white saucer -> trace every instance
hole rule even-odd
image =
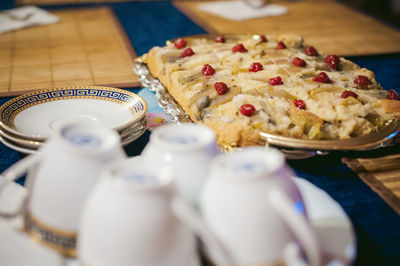
[[[17,137],[16,136],[1,130],[0,126],[0,142],[9,148],[10,148],[24,154],[30,154],[37,153],[40,148],[46,143],[42,141],[34,141],[21,138]],[[128,128],[121,132],[121,145],[125,146],[129,144],[137,139],[144,134],[147,129],[147,124],[146,119],[142,119],[140,122],[131,127]]]
[[[132,134],[142,130],[145,129],[143,128],[147,129],[147,122],[146,118],[143,118],[143,119],[131,126],[127,128],[120,132],[119,133],[121,137],[121,139],[123,139],[127,137],[132,135]]]
[[[147,123],[145,122],[140,128],[136,129],[125,136],[126,137],[121,138],[121,142],[122,146],[126,146],[127,145],[134,141],[144,134],[147,129]]]
[[[333,265],[351,265],[355,258],[356,254],[356,242],[352,225],[349,219],[339,204],[332,199],[327,193],[305,180],[300,178],[294,178],[295,181],[303,197],[310,220],[317,232],[322,246],[323,252],[342,264],[337,263]],[[31,250],[38,249],[37,245],[30,241],[30,245],[21,245],[17,246],[18,252],[4,254],[10,249],[3,249],[0,244],[0,259],[7,255],[7,262],[12,263],[6,265],[18,265],[14,263],[19,262],[22,256],[24,260],[29,261],[31,259],[49,262],[54,260],[56,266],[61,265],[56,263],[58,254],[41,246],[38,247],[44,251],[35,253]],[[0,181],[0,210],[10,212],[19,205],[26,192],[25,188],[13,182],[3,190],[1,190],[1,179]],[[19,217],[14,220],[5,220],[0,217],[0,236],[6,234],[9,236],[13,234],[21,234],[14,230],[22,227],[22,219]],[[79,265],[76,260],[69,259],[64,261],[67,266]],[[4,222],[12,226],[3,226]],[[50,265],[48,262],[42,265]],[[15,236],[19,238],[22,236]]]
[[[0,127],[0,136],[6,141],[8,141],[17,144],[22,147],[26,147],[26,148],[34,150],[39,148],[46,142],[42,141],[37,141],[20,138],[18,136],[11,134],[8,133]]]
[[[2,136],[10,140],[23,146],[27,146],[33,148],[39,148],[48,139],[38,140],[29,138],[25,138],[14,134],[1,126],[1,122],[0,125],[0,136]],[[118,132],[120,135],[122,140],[123,139],[131,134],[132,136],[132,132],[135,132],[144,127],[142,126],[147,126],[147,122],[146,117],[144,117],[130,126],[129,126]]]
[[[85,87],[77,87],[54,89],[42,90],[19,96],[7,102],[0,107],[0,125],[7,131],[19,137],[30,140],[43,141],[55,131],[61,125],[69,121],[78,121],[99,123],[109,128],[113,128],[120,132],[136,123],[140,120],[144,118],[147,111],[147,104],[141,97],[128,91],[114,88],[91,86]]]
[[[295,177],[294,180],[300,191],[304,202],[309,219],[319,237],[322,250],[328,257],[333,258],[339,261],[344,265],[351,265],[356,256],[356,242],[353,227],[350,220],[340,205],[325,192],[304,179]]]
[[[24,154],[32,154],[37,152],[37,149],[33,149],[26,147],[21,146],[18,144],[9,140],[5,139],[4,137],[0,136],[0,142],[9,148]]]

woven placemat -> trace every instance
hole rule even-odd
[[[283,15],[256,18],[240,21],[231,20],[201,10],[197,7],[210,1],[204,0],[194,0],[190,1],[174,1],[174,5],[189,17],[190,19],[210,33],[217,34],[224,34],[239,33],[248,34],[295,33],[303,36],[307,44],[314,45],[318,50],[328,54],[336,54],[344,56],[353,56],[396,53],[400,52],[400,31],[390,27],[375,19],[345,6],[337,1],[327,0],[280,1],[276,0],[270,0],[271,3],[276,3],[288,7],[288,13]]]
[[[133,61],[136,55],[129,39],[111,8],[105,7],[95,7],[91,8],[75,8],[50,11],[60,18],[60,22],[55,24],[27,28],[1,34],[0,39],[0,97],[20,95],[31,91],[49,88],[77,86],[90,86],[94,85],[101,86],[129,88],[140,85],[138,78],[132,71]]]
[[[100,3],[116,2],[122,2],[133,1],[131,0],[17,0],[15,1],[17,5],[50,5],[69,4],[78,4],[91,3],[95,3],[102,2]]]
[[[395,154],[378,158],[359,158],[355,159],[351,158],[343,158],[342,161],[350,168],[373,190],[377,193],[400,215],[400,154]]]

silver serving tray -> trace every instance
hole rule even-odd
[[[332,151],[361,151],[377,149],[378,148],[391,146],[400,141],[400,120],[394,119],[385,126],[382,130],[359,137],[341,140],[313,140],[293,138],[262,132],[261,135],[263,140],[265,140],[265,145],[275,147],[281,150],[288,159],[300,159],[309,158],[318,155],[325,155]],[[165,86],[156,78],[151,74],[144,60],[145,55],[136,59],[133,70],[139,77],[142,86],[149,88],[151,92],[155,92],[159,105],[163,108],[165,112],[171,116],[171,123],[192,122],[189,117],[185,112],[168,92]],[[237,147],[224,146],[222,150],[230,150]]]

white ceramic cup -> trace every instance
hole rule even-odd
[[[308,222],[301,196],[295,184],[289,175],[289,171],[285,164],[284,157],[278,150],[261,147],[249,147],[229,154],[221,154],[214,159],[211,170],[210,176],[205,183],[201,195],[200,206],[204,221],[226,251],[231,262],[236,265],[262,265],[277,262],[284,260],[284,250],[290,243],[297,241],[305,253],[310,265],[320,265],[321,256],[317,239],[315,234]]]
[[[190,123],[184,123],[181,125],[166,125],[155,129],[150,137],[150,141],[143,151],[142,156],[147,164],[162,171],[169,170],[175,179],[174,181],[178,189],[186,200],[196,206],[198,203],[198,199],[200,191],[205,179],[208,175],[210,164],[214,156],[218,154],[219,150],[215,140],[215,133],[209,128]]]
[[[26,203],[25,218],[25,228],[32,237],[46,245],[57,250],[65,255],[75,256],[75,242],[83,204],[89,192],[97,181],[100,168],[106,163],[117,158],[125,158],[126,156],[120,145],[120,137],[116,132],[96,124],[71,123],[62,126],[54,136],[41,148],[39,153],[27,157],[21,160],[4,172],[3,175],[10,180],[28,171],[26,186],[29,191]]]
[[[147,167],[139,156],[126,160],[118,160],[107,165],[102,171],[101,178],[89,196],[85,204],[80,227],[78,241],[78,258],[82,265],[103,266],[113,265],[124,266],[132,265],[151,266],[190,266],[199,265],[195,237],[179,216],[179,211],[175,210],[173,202],[181,200],[177,198],[170,174],[166,172],[161,174],[153,168]]]

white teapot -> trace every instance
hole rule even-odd
[[[200,208],[205,224],[218,240],[229,258],[230,264],[239,265],[261,265],[283,261],[285,247],[291,243],[297,241],[304,251],[310,265],[321,265],[321,254],[316,236],[308,222],[302,198],[295,184],[289,175],[289,170],[285,165],[284,157],[278,150],[260,147],[250,147],[228,154],[221,154],[213,160],[210,176],[206,181],[200,197]],[[208,250],[212,258],[213,250]]]

